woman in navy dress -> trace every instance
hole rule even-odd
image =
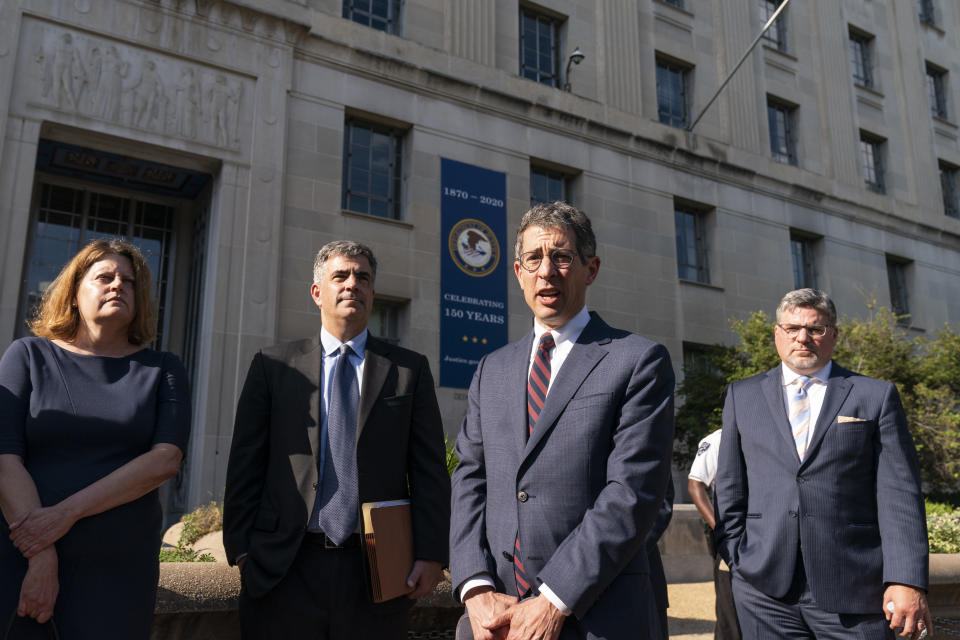
[[[0,362],[0,626],[20,615],[19,624],[35,625],[53,619],[63,640],[117,638],[146,640],[150,633],[157,587],[162,518],[157,487],[177,473],[190,431],[190,405],[185,370],[177,356],[144,348],[155,336],[156,317],[150,301],[150,270],[136,246],[118,240],[98,240],[87,245],[65,267],[44,294],[39,311],[30,326],[36,337],[15,340]]]

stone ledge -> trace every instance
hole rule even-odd
[[[161,563],[153,637],[164,638],[208,637],[204,635],[183,635],[183,630],[194,628],[203,620],[202,626],[212,628],[239,627],[236,614],[240,589],[240,577],[237,569],[220,562],[203,563]],[[423,631],[453,628],[463,611],[463,605],[454,599],[449,580],[442,580],[432,593],[418,600],[411,614],[410,630]]]
[[[935,617],[960,618],[960,554],[930,554],[930,587],[928,595],[928,600],[931,612]]]

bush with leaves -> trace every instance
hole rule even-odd
[[[181,517],[182,529],[176,547],[160,549],[160,562],[214,562],[215,558],[211,554],[205,553],[201,554],[193,549],[192,545],[205,535],[222,529],[222,507],[214,500]]]
[[[911,337],[891,311],[870,303],[868,318],[842,318],[834,358],[841,366],[872,377],[890,381],[896,385],[901,396],[910,430],[917,447],[925,492],[950,495],[960,487],[960,333],[947,326],[933,333],[932,337]],[[727,384],[771,369],[780,362],[773,339],[773,321],[763,311],[756,311],[745,320],[732,320],[731,326],[741,339],[737,346],[716,346],[694,366],[684,368],[684,379],[678,387],[675,462],[684,469],[691,463],[699,440],[720,426],[724,391]]]

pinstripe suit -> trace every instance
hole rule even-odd
[[[643,639],[657,623],[644,540],[664,502],[673,438],[673,371],[665,347],[636,335],[609,327],[594,313],[555,378],[532,434],[526,439],[526,380],[534,332],[486,356],[479,365],[470,388],[468,409],[456,447],[461,462],[454,475],[453,518],[451,529],[451,576],[455,590],[475,574],[486,573],[494,578],[497,592],[517,593],[511,551],[517,536],[523,541],[525,573],[532,579],[534,594],[543,582],[574,612],[564,626],[561,638]]]
[[[849,371],[833,364],[823,405],[803,462],[797,455],[785,409],[780,367],[731,385],[726,396],[716,489],[719,550],[739,579],[771,598],[784,598],[801,570],[818,609],[843,614],[880,614],[886,583],[900,583],[926,590],[928,581],[928,547],[917,457],[896,388],[891,384]],[[744,638],[754,636],[744,627]]]

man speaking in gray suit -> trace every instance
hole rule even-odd
[[[656,639],[660,633],[644,541],[664,501],[672,452],[674,374],[664,346],[609,325],[585,307],[586,290],[598,276],[600,264],[590,220],[568,203],[538,204],[525,214],[517,232],[514,272],[534,317],[533,328],[523,338],[486,356],[479,364],[470,388],[468,408],[456,446],[460,462],[453,476],[451,571],[453,588],[466,604],[469,621],[461,620],[459,638],[469,629],[476,639]]]
[[[786,294],[776,310],[775,345],[783,363],[770,371],[733,384],[727,391],[715,489],[716,495],[718,549],[732,569],[734,599],[744,639],[880,639],[892,636],[890,629],[902,627],[901,635],[918,639],[931,623],[925,597],[928,580],[928,547],[917,457],[895,385],[848,371],[830,360],[838,337],[836,306],[821,290],[801,289]]]

